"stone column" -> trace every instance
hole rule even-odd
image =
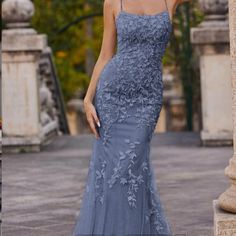
[[[236,0],[230,0],[229,3],[230,11],[229,9],[230,29],[230,34],[231,68],[231,73],[233,92],[233,107],[232,105],[233,110],[234,130],[234,136],[233,134],[234,142],[234,153],[233,157],[230,161],[229,165],[225,170],[225,174],[230,178],[231,186],[231,187],[222,194],[219,198],[219,204],[221,208],[227,211],[231,212],[236,213]],[[235,229],[235,236],[236,234],[236,214],[234,219]]]
[[[227,0],[223,0],[219,1],[215,0],[199,0],[200,4],[205,15],[204,21],[197,27],[191,29],[191,40],[195,47],[196,51],[199,55],[200,61],[201,87],[202,107],[202,118],[203,128],[201,132],[201,137],[203,145],[232,145],[232,131],[233,127],[232,116],[232,91],[230,77],[230,65],[229,42],[229,33],[227,15],[228,4]]]
[[[229,0],[229,14],[230,44],[231,66],[231,83],[233,91],[232,95],[233,95],[232,103],[233,123],[234,123],[233,128],[234,128],[233,132],[234,154],[230,160],[229,165],[225,170],[225,174],[230,178],[231,185],[225,192],[220,195],[218,200],[213,200],[214,220],[214,236],[232,236],[236,235],[236,174],[236,36],[235,38],[236,32],[236,0]],[[219,110],[222,114],[224,113]],[[220,97],[222,98],[222,94]]]
[[[40,117],[40,109],[41,109],[39,89],[40,85],[39,72],[39,60],[40,56],[47,46],[47,40],[46,35],[38,35],[35,30],[31,28],[29,22],[34,13],[34,4],[29,0],[4,0],[2,4],[2,17],[6,24],[7,29],[3,30],[2,37],[2,99],[3,105],[2,109],[3,123],[3,140],[4,150],[11,149],[17,151],[25,151],[29,150],[34,151],[39,151],[44,138]]]

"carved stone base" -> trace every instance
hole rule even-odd
[[[35,136],[36,137],[3,137],[2,143],[3,147],[3,153],[15,153],[32,152],[39,152],[40,150],[41,142],[40,138]]]
[[[230,213],[227,212],[219,208],[218,201],[219,200],[215,200],[213,201],[214,217],[214,236],[235,236],[236,234],[236,214]]]
[[[50,144],[54,138],[60,134],[58,130],[58,126],[57,122],[51,122],[42,128],[39,136],[19,137],[3,137],[2,141],[3,151],[5,153],[16,153],[35,152],[39,152],[41,151],[43,146]]]
[[[233,136],[232,132],[220,132],[213,134],[215,133],[210,133],[203,130],[202,132],[201,130],[201,136],[202,144],[205,146],[232,146],[233,144]]]
[[[227,211],[231,212],[235,212],[236,214],[236,186],[233,185],[228,189],[220,196],[219,200],[221,208],[222,208]]]
[[[225,192],[220,195],[219,200],[219,204],[221,208],[225,210],[236,214],[236,159],[234,154],[233,158],[230,159],[229,166],[226,167],[225,172],[226,176],[228,176],[230,180],[231,184],[230,188],[228,188]]]

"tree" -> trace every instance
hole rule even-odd
[[[203,16],[195,0],[184,4],[177,8],[176,17],[174,17],[173,24],[174,31],[173,32],[172,39],[164,59],[164,63],[175,68],[174,73],[177,73],[180,78],[182,82],[183,91],[185,100],[186,110],[187,130],[193,130],[193,124],[192,120],[193,116],[193,108],[196,100],[199,100],[199,80],[198,71],[196,67],[196,61],[194,60],[193,51],[192,45],[190,41],[190,29],[195,26],[199,24],[202,20]]]
[[[73,97],[79,91],[85,91],[88,85],[91,73],[89,73],[88,68],[88,58],[91,54],[91,50],[93,52],[93,56],[95,59],[98,55],[101,42],[102,28],[102,18],[97,16],[102,16],[102,4],[95,1],[93,5],[85,0],[80,0],[76,1],[72,0],[63,1],[59,0],[49,0],[45,1],[39,0],[34,0],[36,12],[32,22],[33,26],[40,32],[48,35],[49,44],[52,48],[54,55],[59,77],[64,95],[65,99],[68,100]],[[92,33],[92,38],[86,35],[86,29],[88,32],[88,27],[89,23]],[[86,16],[91,16],[95,17],[93,22],[86,21]],[[99,40],[94,40],[95,38]]]

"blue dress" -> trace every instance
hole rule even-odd
[[[161,110],[163,97],[162,64],[162,58],[171,34],[172,28],[168,10],[152,15],[139,15],[121,10],[116,19],[118,45],[116,53],[103,68],[99,78],[94,99],[94,103],[101,125],[97,128],[100,135],[99,139],[94,138],[92,155],[90,161],[86,187],[83,197],[79,215],[74,229],[73,236],[97,235],[102,236],[138,236],[143,235],[168,236],[172,235],[171,230],[162,207],[160,200],[152,165],[149,158],[150,142]]]

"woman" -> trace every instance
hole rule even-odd
[[[171,35],[172,27],[171,20],[176,7],[180,1],[176,0],[104,0],[104,30],[101,51],[93,72],[90,84],[84,99],[84,106],[89,124],[95,136],[92,156],[90,162],[86,188],[84,194],[81,208],[74,231],[73,236],[92,235],[116,236],[137,235],[149,235],[168,236],[172,233],[160,201],[152,166],[149,159],[150,143],[159,115],[162,105],[163,86],[162,75],[162,58]],[[115,53],[116,43],[118,48]]]

